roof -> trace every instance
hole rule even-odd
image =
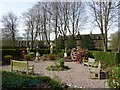
[[[88,34],[82,35],[78,34],[77,36],[76,34],[76,39],[80,39],[85,36],[90,35],[93,40],[102,40],[102,35],[100,34]]]

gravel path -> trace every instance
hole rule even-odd
[[[78,64],[75,62],[65,62],[65,66],[66,65],[71,68],[72,69],[70,69],[66,71],[50,71],[46,70],[46,67],[49,65],[54,65],[54,63],[50,61],[44,61],[34,62],[30,61],[31,66],[32,65],[35,65],[34,72],[39,75],[44,75],[52,77],[55,75],[57,75],[61,80],[61,81],[66,83],[72,87],[79,88],[105,88],[105,79],[101,80],[95,79],[90,79],[90,75],[89,70],[87,66],[84,66],[80,64]],[[10,70],[10,65],[6,66],[3,66],[2,69],[5,70]]]

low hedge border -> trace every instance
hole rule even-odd
[[[56,80],[53,78],[53,79],[47,76],[30,76],[22,74],[20,74],[13,72],[2,71],[2,88],[8,90],[6,89],[18,88],[22,88],[20,89],[25,88],[32,88],[30,87],[35,88],[54,88],[52,89],[62,88],[62,83],[60,81]]]
[[[112,66],[120,64],[120,53],[113,52],[109,52],[97,51],[91,51],[92,54],[97,61],[99,60],[108,66]]]

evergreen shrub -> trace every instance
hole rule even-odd
[[[31,58],[35,57],[35,53],[33,52],[27,53],[32,56],[31,57]]]
[[[51,60],[55,60],[57,56],[54,54],[49,54],[49,59]]]
[[[113,66],[115,67],[111,67],[111,71],[109,72],[109,76],[108,83],[111,88],[120,88],[120,66]]]
[[[6,90],[11,89],[15,88],[14,89],[22,88],[20,89],[25,88],[40,88],[38,89],[45,88],[54,88],[52,89],[62,88],[62,86],[61,82],[56,81],[58,80],[52,79],[50,77],[46,76],[30,76],[16,73],[12,72],[2,71],[2,89]]]
[[[61,68],[64,68],[64,59],[62,58],[58,60],[59,64]]]
[[[93,55],[95,59],[99,61],[99,60],[105,64],[109,66],[111,65],[115,65],[116,63],[116,53],[114,52],[110,52],[96,51],[92,51],[92,55]]]
[[[33,56],[30,54],[26,54],[24,59],[28,61],[30,61],[31,60]]]
[[[6,64],[10,64],[10,60],[14,58],[10,55],[5,55],[4,57],[4,61],[2,61]]]

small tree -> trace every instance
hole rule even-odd
[[[64,41],[62,36],[61,36],[57,38],[56,43],[56,49],[64,49]]]
[[[67,43],[67,48],[72,49],[70,48],[75,48],[76,46],[76,42],[74,37],[70,36],[69,38],[68,36]]]
[[[94,42],[90,36],[91,35],[86,35],[82,37],[81,42],[81,48],[90,49],[95,49],[95,47]]]

